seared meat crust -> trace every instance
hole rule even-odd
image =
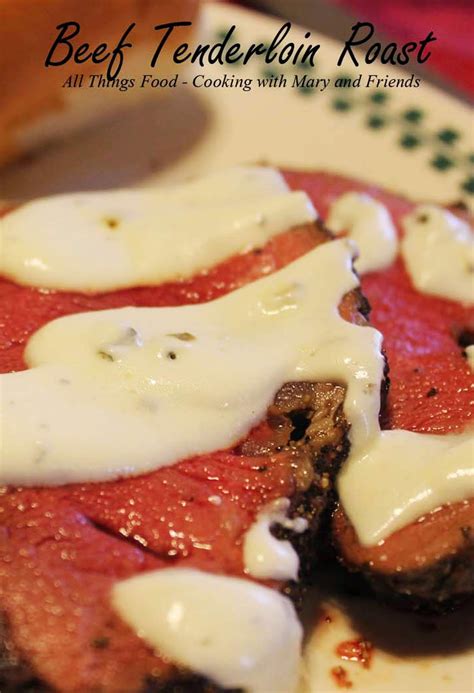
[[[443,506],[390,536],[380,545],[365,548],[359,544],[354,529],[340,506],[335,512],[333,519],[333,539],[341,560],[349,570],[361,573],[376,594],[400,607],[435,613],[446,611],[474,594],[474,498],[466,502]]]

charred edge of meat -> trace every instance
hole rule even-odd
[[[335,546],[336,555],[340,564],[355,576],[359,576],[361,589],[365,586],[367,592],[371,592],[389,605],[404,610],[414,611],[429,615],[440,615],[451,611],[463,603],[474,598],[474,540],[473,529],[467,528],[462,530],[465,541],[463,548],[455,553],[441,558],[426,567],[418,569],[401,570],[396,572],[384,573],[376,570],[367,563],[357,565],[345,559],[339,547]]]
[[[408,571],[401,574],[394,574],[387,576],[373,576],[373,586],[382,597],[386,593],[386,597],[401,608],[407,608],[425,613],[446,613],[473,597],[474,581],[474,546],[471,547],[450,557],[445,557],[425,570]]]
[[[383,377],[380,390],[380,404],[379,423],[381,428],[387,428],[388,420],[387,401],[390,388],[390,368],[385,349],[382,347],[381,351],[384,361],[384,366]]]
[[[304,517],[308,522],[308,530],[299,534],[276,525],[271,532],[278,538],[287,539],[292,543],[300,558],[299,582],[290,581],[283,587],[283,593],[290,597],[298,608],[305,588],[310,580],[317,555],[315,538],[320,529],[322,516],[328,511],[334,496],[334,482],[342,461],[346,458],[349,448],[348,434],[349,426],[343,412],[345,388],[331,383],[294,382],[285,384],[278,392],[272,406],[268,409],[267,421],[271,430],[271,435],[268,440],[256,442],[250,439],[242,444],[241,453],[248,455],[270,455],[283,451],[289,452],[296,488],[291,500],[289,517]]]
[[[474,549],[472,548],[450,557],[446,557],[424,570],[407,571],[385,575],[372,571],[367,565],[358,569],[346,565],[350,571],[357,571],[365,580],[366,584],[375,595],[388,604],[396,608],[413,611],[429,615],[439,615],[448,613],[467,601],[473,598],[474,568]],[[469,580],[471,584],[465,584]]]

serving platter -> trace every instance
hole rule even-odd
[[[310,41],[322,44],[315,69],[303,71],[292,67],[272,71],[259,59],[243,65],[199,68],[180,76],[177,89],[150,89],[149,98],[97,126],[48,147],[0,172],[0,198],[23,199],[58,192],[130,185],[164,185],[236,163],[266,162],[278,166],[335,171],[382,185],[409,197],[444,203],[461,200],[474,206],[474,146],[469,108],[422,81],[419,87],[407,86],[395,88],[335,86],[337,78],[358,79],[365,85],[370,74],[377,74],[380,80],[409,79],[411,75],[385,66],[335,67],[342,45],[312,31]],[[440,619],[404,614],[388,609],[367,598],[351,594],[351,581],[336,572],[321,575],[321,585],[308,601],[305,615],[307,638],[301,691],[334,691],[350,685],[356,691],[398,692],[445,691],[456,693],[473,691],[473,610],[468,608]],[[213,42],[235,23],[237,39],[247,43],[270,40],[282,22],[231,5],[208,3],[203,12],[201,35]],[[366,638],[373,646],[369,667],[360,661],[342,660],[336,650],[342,641]],[[274,78],[287,85],[278,87],[258,86],[257,80]],[[226,81],[251,80],[251,89],[225,85]],[[302,40],[304,31],[293,27],[291,35]],[[197,74],[196,86],[210,79],[213,87],[192,86]],[[346,678],[335,675],[335,668],[343,666]]]

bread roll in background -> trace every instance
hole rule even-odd
[[[91,74],[105,74],[108,62],[97,64],[90,60],[78,65],[71,59],[65,65],[45,68],[44,62],[58,33],[56,26],[63,22],[74,21],[80,23],[81,31],[72,41],[75,48],[86,41],[93,48],[102,43],[107,43],[109,49],[113,49],[131,22],[137,23],[129,39],[134,46],[124,50],[124,62],[119,78],[140,78],[145,73],[157,76],[179,72],[179,66],[171,62],[171,51],[177,44],[190,39],[190,34],[195,28],[199,0],[0,0],[0,166],[56,138],[63,137],[145,97],[162,93],[167,90],[136,88],[121,92],[117,87],[89,88],[62,88],[69,75],[84,74],[84,85]],[[155,68],[150,68],[150,61],[163,33],[154,31],[154,26],[171,21],[192,21],[194,26],[177,28],[171,36]]]

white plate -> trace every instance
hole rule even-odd
[[[447,202],[463,198],[472,205],[474,199],[473,142],[469,108],[424,83],[418,88],[377,90],[329,88],[322,92],[291,88],[295,69],[284,68],[287,88],[254,88],[246,93],[239,89],[179,87],[169,100],[157,99],[133,107],[129,112],[0,173],[1,196],[20,198],[67,190],[174,181],[233,163],[263,161],[300,168],[331,170],[375,182],[414,198]],[[329,673],[333,667],[343,665],[356,691],[400,691],[411,693],[422,691],[459,693],[473,691],[472,634],[473,612],[466,609],[437,623],[434,631],[431,621],[386,609],[373,601],[337,596],[341,590],[332,589],[314,597],[309,607],[305,681],[301,690],[316,692],[341,691]],[[271,39],[281,22],[224,4],[206,7],[203,34],[215,38],[219,32],[235,23],[242,43]],[[334,652],[337,643],[359,635],[371,639],[375,647],[372,666],[367,670],[357,663],[341,661]],[[316,68],[308,76],[335,78],[340,45],[312,31],[313,42],[322,44]],[[258,59],[229,70],[219,66],[197,70],[209,77],[229,76],[258,78],[266,69]],[[379,76],[402,77],[407,75],[381,65],[361,73],[377,72]],[[339,74],[358,76],[359,70],[344,69]],[[320,619],[321,610],[332,617],[331,624]]]

